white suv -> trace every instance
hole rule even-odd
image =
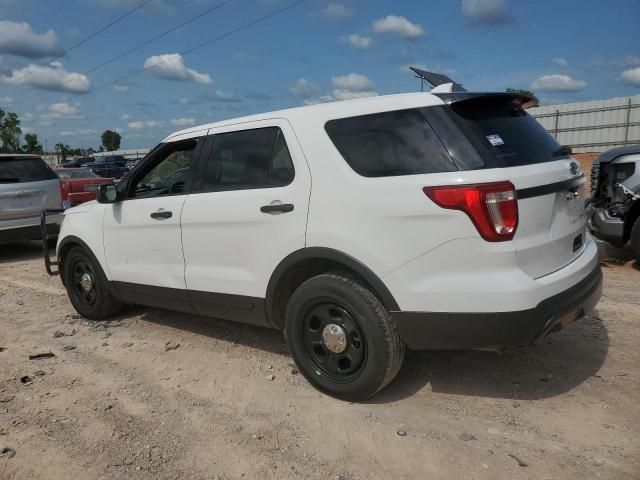
[[[66,210],[57,248],[59,267],[73,306],[85,317],[99,320],[117,312],[123,303],[143,304],[283,330],[299,370],[319,389],[342,399],[366,399],[384,387],[399,371],[406,347],[413,349],[501,349],[530,343],[580,317],[595,306],[600,296],[602,279],[596,246],[587,233],[581,193],[585,179],[576,162],[521,106],[526,99],[517,95],[456,92],[403,94],[323,104],[267,113],[191,128],[168,136],[117,185],[102,185],[97,201]]]

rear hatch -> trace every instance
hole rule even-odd
[[[13,220],[33,217],[37,217],[44,208],[60,208],[61,204],[60,181],[57,175],[46,164],[40,157],[18,156],[0,156],[0,221]]]
[[[586,219],[584,211],[584,176],[578,163],[571,156],[570,149],[561,146],[536,120],[525,112],[521,105],[527,101],[527,97],[509,94],[480,94],[457,93],[438,95],[449,105],[423,109],[424,115],[435,130],[459,167],[465,170],[477,170],[496,169],[496,180],[508,180],[515,186],[518,205],[518,227],[512,241],[517,253],[517,262],[520,268],[534,279],[563,268],[577,258],[584,250],[586,230]]]

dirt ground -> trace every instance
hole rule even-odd
[[[484,352],[409,352],[399,378],[370,402],[357,404],[334,400],[315,391],[294,368],[282,336],[275,331],[132,306],[113,321],[92,323],[76,316],[58,279],[45,275],[37,242],[0,247],[0,453],[0,480],[47,479],[343,479],[638,479],[640,470],[640,268],[631,262],[605,264],[605,293],[594,314],[537,345],[500,354]],[[30,360],[29,355],[50,352],[54,358]]]

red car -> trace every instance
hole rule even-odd
[[[109,178],[102,178],[86,168],[59,168],[55,170],[61,180],[61,192],[64,208],[68,208],[88,201],[95,200],[100,185],[113,183],[113,180]]]

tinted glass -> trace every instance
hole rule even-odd
[[[11,183],[32,182],[55,179],[59,178],[51,168],[40,158],[32,158],[11,157],[7,158],[0,158],[0,183]]]
[[[419,111],[412,109],[361,116],[329,121],[326,125],[326,131],[336,147],[353,170],[366,177],[379,177],[446,172],[458,170],[439,140]]]
[[[203,189],[207,191],[221,190],[274,187],[287,185],[293,180],[294,169],[290,154],[283,135],[280,129],[276,127],[265,128],[218,134],[215,135],[211,154],[206,169]]]
[[[451,105],[452,117],[485,160],[488,166],[505,167],[533,164],[551,161],[568,156],[569,152],[562,150],[558,142],[532,117],[525,112],[518,103],[509,97],[482,97],[457,102]]]
[[[172,145],[167,149],[162,151],[156,160],[148,168],[145,172],[141,172],[144,176],[132,184],[129,197],[143,198],[184,193],[185,188],[190,180],[193,167],[194,154],[197,144],[195,140]]]
[[[99,178],[99,176],[94,173],[90,170],[86,168],[81,169],[64,169],[56,170],[56,172],[60,178],[65,179],[90,178]]]

